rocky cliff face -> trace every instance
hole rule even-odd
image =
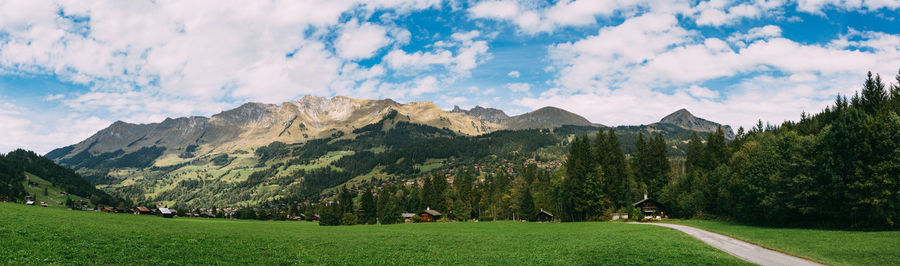
[[[479,118],[479,119],[495,123],[499,123],[510,118],[504,111],[498,109],[492,108],[488,108],[477,106],[469,110],[462,109],[458,106],[454,106],[454,109],[449,112],[454,113],[462,113]]]

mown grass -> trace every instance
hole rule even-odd
[[[764,247],[827,264],[836,265],[900,265],[900,231],[869,232],[813,229],[789,228],[770,228],[753,226],[730,222],[698,220],[671,220],[672,223],[683,224],[726,235],[759,245]]]
[[[617,223],[517,223],[509,222],[402,224],[397,225],[324,227],[306,222],[239,221],[191,218],[166,219],[157,217],[70,211],[5,203],[0,203],[0,265],[71,264],[308,264],[325,265],[342,264],[545,264],[568,265],[599,264],[615,265],[628,264],[664,265],[668,264],[695,265],[747,264],[739,260],[676,231],[663,228]]]

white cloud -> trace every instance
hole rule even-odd
[[[807,0],[797,0],[797,10],[803,12],[815,14],[824,15],[824,10],[829,9],[836,9],[850,11],[873,11],[881,9],[897,10],[900,6],[900,1],[890,0]]]
[[[782,32],[781,28],[777,26],[773,25],[765,25],[767,26],[753,28],[745,33],[740,32],[736,32],[728,37],[728,41],[732,43],[737,43],[744,46],[746,42],[752,41],[760,39],[765,39],[773,37],[780,37]]]
[[[387,28],[366,22],[360,24],[354,19],[343,25],[341,34],[335,42],[335,48],[339,56],[346,59],[366,59],[375,55],[375,52],[391,43],[391,39],[387,36],[388,32]]]
[[[520,72],[516,71],[511,71],[506,75],[509,77],[515,78],[519,78],[520,76]]]
[[[643,0],[633,1],[607,1],[585,0],[562,0],[548,6],[541,6],[525,1],[521,2],[513,0],[499,0],[497,1],[484,1],[476,4],[467,10],[472,18],[492,19],[512,22],[523,32],[530,34],[546,32],[551,32],[560,27],[586,26],[596,24],[599,17],[611,17],[615,15],[624,15],[628,17],[642,9],[646,9],[654,13],[684,14],[690,11],[690,5],[688,1],[647,1]]]
[[[435,49],[428,51],[419,51],[412,53],[408,53],[400,49],[395,49],[387,53],[382,59],[388,67],[394,70],[408,75],[412,75],[432,70],[436,67],[440,67],[446,69],[454,77],[465,77],[470,75],[470,70],[474,69],[478,64],[489,58],[488,47],[487,42],[483,40],[474,40],[480,36],[480,32],[476,31],[471,31],[467,32],[458,32],[451,35],[452,41],[438,41],[438,45],[432,45]],[[454,47],[456,51],[451,51]]]
[[[549,56],[559,74],[554,82],[557,88],[546,91],[537,96],[519,99],[515,104],[531,108],[556,105],[584,115],[595,122],[614,125],[652,122],[682,106],[715,121],[748,126],[760,119],[778,123],[786,119],[796,119],[801,111],[816,112],[830,103],[836,93],[847,94],[854,92],[866,70],[881,73],[895,73],[900,63],[900,35],[852,30],[827,44],[804,44],[782,37],[780,27],[770,26],[750,29],[746,32],[732,34],[728,42],[715,38],[705,38],[700,32],[685,30],[672,15],[647,14],[628,19],[619,25],[601,28],[597,34],[574,42],[549,46]],[[734,85],[717,85],[711,87],[705,83],[722,78],[735,79]]]
[[[732,5],[732,1],[720,0],[711,0],[698,3],[694,8],[696,13],[695,16],[695,24],[703,26],[718,26],[735,24],[743,19],[753,19],[768,16],[779,15],[784,12],[780,10],[786,3],[781,0],[762,0],[743,2]]]
[[[530,92],[532,86],[528,83],[510,83],[505,86],[511,91],[514,92],[522,93],[526,93]]]
[[[700,98],[714,99],[719,97],[719,93],[716,91],[711,90],[705,87],[698,86],[696,85],[691,85],[687,90],[687,92],[691,95],[695,97]]]

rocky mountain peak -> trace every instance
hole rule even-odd
[[[727,139],[733,139],[734,135],[732,128],[727,125],[723,125],[697,117],[692,114],[686,109],[682,108],[662,118],[659,123],[664,124],[671,124],[682,128],[699,132],[714,132],[721,126]]]

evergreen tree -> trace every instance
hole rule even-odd
[[[377,199],[377,204],[376,213],[378,213],[378,222],[381,224],[395,224],[400,217],[398,213],[399,211],[396,206],[393,196],[393,192],[394,188],[391,186],[385,186],[382,190]]]
[[[708,171],[711,171],[728,160],[729,154],[725,140],[724,133],[720,125],[715,132],[707,136],[707,143],[705,146],[703,167]]]
[[[871,71],[867,73],[867,78],[864,84],[859,102],[864,111],[865,111],[869,114],[873,114],[877,111],[876,109],[884,106],[888,98],[887,92],[885,90],[885,86],[880,77],[880,75],[876,75],[873,79]]]
[[[645,149],[643,156],[639,161],[643,161],[643,165],[638,165],[643,168],[641,171],[644,175],[642,179],[647,191],[648,196],[652,198],[658,198],[663,188],[668,181],[668,177],[671,167],[667,157],[667,148],[665,140],[661,134],[656,134],[650,141]]]
[[[521,197],[520,196],[519,208],[518,210],[520,219],[527,220],[533,220],[537,212],[535,208],[534,200],[529,190],[525,189],[522,193],[523,193]]]
[[[338,203],[341,213],[354,213],[354,207],[353,196],[345,185],[341,190],[341,191],[338,197]]]
[[[366,189],[365,193],[361,196],[360,203],[360,212],[359,219],[360,223],[371,224],[377,224],[377,209],[376,202],[372,193],[371,189]]]
[[[704,152],[704,147],[702,139],[695,133],[697,132],[692,132],[688,145],[686,152],[685,166],[684,173],[689,173],[702,167],[703,161],[705,157]]]

